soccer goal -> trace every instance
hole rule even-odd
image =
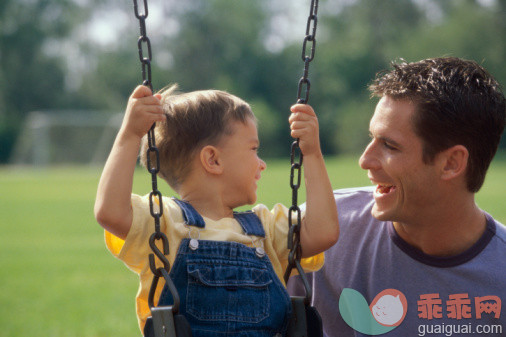
[[[19,165],[43,166],[75,164],[103,165],[111,148],[116,134],[121,124],[123,114],[76,110],[74,111],[64,110],[66,111],[32,111],[27,117],[13,149],[10,160],[10,164]]]

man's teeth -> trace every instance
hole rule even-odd
[[[378,192],[382,193],[386,193],[390,192],[393,186],[391,185],[378,185],[378,189],[377,187]]]

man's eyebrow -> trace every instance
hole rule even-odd
[[[369,136],[372,138],[370,139],[375,138],[383,142],[385,142],[397,148],[402,149],[403,147],[401,144],[391,138],[384,136],[375,136],[370,132],[369,131]]]
[[[395,147],[400,149],[404,147],[399,143],[391,138],[383,136],[381,136],[377,138]]]

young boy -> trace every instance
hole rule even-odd
[[[212,90],[173,95],[174,87],[154,96],[146,86],[138,86],[130,97],[123,122],[100,179],[95,205],[95,218],[106,229],[105,236],[108,249],[140,276],[140,287],[137,296],[137,313],[141,331],[150,312],[147,300],[152,274],[149,268],[148,256],[151,251],[148,242],[154,228],[149,206],[149,198],[132,194],[132,182],[138,154],[141,148],[141,164],[146,165],[146,143],[141,141],[153,123],[157,122],[155,132],[156,142],[160,155],[160,175],[178,194],[180,199],[163,198],[163,214],[160,221],[161,231],[167,234],[170,250],[168,258],[171,265],[170,275],[181,297],[180,312],[186,316],[192,328],[193,336],[213,336],[225,332],[234,336],[271,336],[277,333],[285,334],[291,309],[282,275],[287,264],[288,209],[278,203],[271,212],[264,205],[257,205],[252,212],[236,213],[234,208],[256,202],[256,184],[267,165],[257,155],[259,144],[255,117],[248,104],[233,95],[220,91]],[[310,106],[298,104],[292,107],[289,119],[292,137],[300,139],[299,145],[304,156],[307,205],[300,232],[303,257],[311,257],[331,247],[338,240],[339,230],[336,207],[320,148],[317,117]],[[155,296],[155,303],[170,302],[168,295],[159,283]],[[304,269],[313,270],[320,268],[323,262],[321,258],[306,264]]]

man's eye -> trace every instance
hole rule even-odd
[[[386,148],[390,150],[395,150],[397,149],[389,144],[390,143],[385,142],[383,143]]]

